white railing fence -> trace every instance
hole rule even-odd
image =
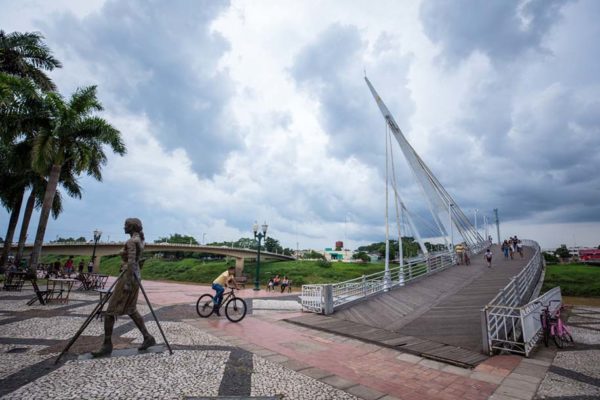
[[[539,318],[541,307],[540,303],[547,304],[550,300],[561,299],[560,288],[555,288],[534,300],[529,301],[541,275],[543,267],[541,249],[535,241],[523,240],[523,245],[534,248],[535,252],[532,258],[521,272],[515,276],[481,312],[482,319],[483,347],[484,353],[492,354],[496,350],[506,350],[528,356],[536,342],[541,328]]]
[[[431,255],[427,258],[421,257],[406,261],[402,267],[389,268],[389,274],[383,271],[339,283],[318,285],[302,285],[302,309],[306,311],[328,314],[332,313],[335,309],[343,305],[402,285],[418,278],[433,274],[454,265],[453,253],[448,252]]]

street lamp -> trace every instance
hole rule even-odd
[[[93,261],[95,265],[96,249],[97,244],[101,237],[102,232],[97,229],[93,231],[94,244],[92,258],[92,263]]]
[[[259,279],[260,269],[260,260],[261,240],[265,238],[267,233],[268,226],[265,222],[262,226],[262,232],[259,232],[259,227],[256,221],[253,226],[253,230],[255,239],[258,239],[258,249],[256,266],[255,285],[254,291],[260,290],[260,283]]]

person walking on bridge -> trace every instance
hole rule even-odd
[[[465,248],[462,243],[460,243],[455,246],[455,252],[457,256],[457,264],[459,264],[459,265],[464,263],[464,254]]]
[[[493,255],[489,247],[484,254],[484,258],[487,262],[488,269],[489,268],[491,268],[492,264],[492,255]]]

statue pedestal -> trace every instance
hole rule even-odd
[[[167,350],[165,344],[158,344],[145,350],[140,351],[135,347],[124,349],[115,349],[110,355],[102,357],[95,357],[90,353],[85,353],[78,356],[77,360],[86,360],[107,358],[122,357],[127,357],[151,353],[156,353],[156,354],[165,352]]]

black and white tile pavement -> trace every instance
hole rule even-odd
[[[193,305],[154,307],[162,327],[174,351],[173,356],[165,351],[157,353],[132,350],[141,339],[140,333],[128,317],[118,318],[114,331],[115,350],[112,357],[96,359],[77,357],[100,346],[103,329],[102,321],[94,319],[81,337],[58,365],[54,364],[56,357],[79,328],[98,300],[97,295],[85,293],[74,293],[70,304],[36,305],[30,307],[25,304],[34,293],[20,292],[15,293],[5,292],[0,295],[0,398],[6,399],[175,399],[226,396],[245,398],[257,396],[283,396],[287,399],[357,399],[352,395],[240,348],[184,322],[185,319],[197,318]],[[160,333],[147,307],[144,303],[138,308],[145,316],[148,328],[161,343]]]

